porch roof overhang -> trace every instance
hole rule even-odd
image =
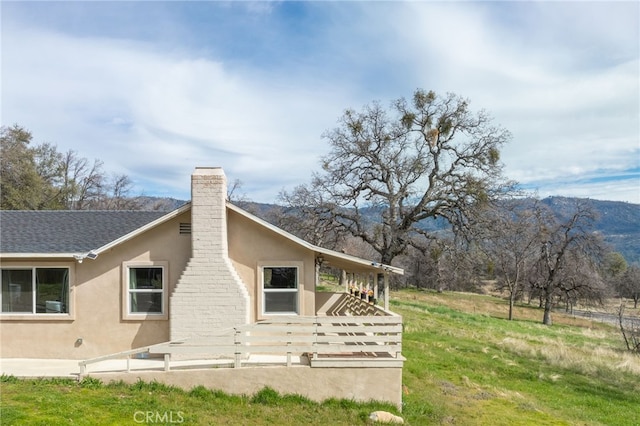
[[[375,273],[383,273],[387,272],[402,275],[404,274],[404,269],[380,263],[379,262],[371,261],[331,250],[322,248],[314,245],[314,249],[317,258],[321,258],[323,262],[324,262],[331,266],[351,272],[364,273],[368,272]]]
[[[361,273],[391,273],[403,275],[404,269],[365,259],[328,249],[320,247],[310,243],[267,222],[228,202],[227,203],[227,208],[247,218],[305,248],[314,252],[317,258],[321,258],[323,262],[334,267],[350,272]]]

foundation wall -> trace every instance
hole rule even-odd
[[[402,409],[402,368],[313,368],[306,366],[299,367],[255,367],[206,369],[190,370],[175,370],[167,372],[154,371],[129,373],[88,373],[87,375],[101,380],[105,383],[121,380],[126,383],[134,383],[140,380],[150,382],[155,381],[187,390],[200,385],[212,389],[221,390],[229,394],[252,395],[267,386],[282,394],[298,394],[318,402],[331,398],[344,399],[352,399],[359,402],[374,400],[388,402]]]

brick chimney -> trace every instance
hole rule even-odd
[[[206,337],[227,328],[249,323],[250,299],[248,291],[228,257],[228,249],[226,211],[227,183],[225,175],[221,168],[197,167],[191,177],[191,222],[192,256],[181,276],[170,299],[170,337],[172,341],[192,337]]]

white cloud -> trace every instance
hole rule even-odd
[[[625,201],[640,204],[640,179],[636,172],[635,176],[620,177],[614,180],[594,181],[573,180],[561,181],[556,178],[552,181],[540,181],[527,187],[528,190],[533,191],[540,197],[557,196],[565,196],[605,200],[616,201]]]
[[[12,65],[2,78],[7,82],[2,100],[8,113],[2,118],[25,125],[37,137],[43,134],[57,142],[61,150],[74,149],[84,156],[101,158],[109,168],[117,167],[135,180],[145,178],[144,173],[153,170],[179,170],[188,176],[195,165],[221,165],[244,181],[271,182],[278,175],[307,179],[324,149],[319,140],[327,121],[319,118],[339,111],[333,104],[341,101],[340,87],[325,86],[314,88],[301,87],[294,80],[286,84],[286,75],[277,80],[266,79],[262,76],[246,75],[226,69],[223,63],[176,53],[165,54],[144,43],[132,43],[86,38],[80,39],[53,33],[30,31],[12,34],[22,42],[4,50],[4,59]],[[160,174],[153,179],[159,185],[185,193],[183,184]],[[272,199],[282,187],[260,189]]]
[[[85,157],[103,159],[108,170],[129,175],[145,191],[187,197],[189,172],[197,165],[222,165],[231,179],[241,178],[250,198],[271,202],[282,187],[306,181],[318,166],[318,157],[329,149],[320,136],[348,106],[357,108],[372,100],[386,101],[411,94],[416,87],[455,92],[470,99],[472,108],[484,108],[513,133],[514,141],[503,150],[508,177],[566,195],[607,194],[640,203],[634,180],[629,178],[612,190],[604,179],[588,184],[583,177],[638,169],[640,103],[637,4],[529,2],[507,3],[466,2],[348,3],[271,3],[256,10],[213,3],[191,4],[198,12],[214,10],[216,26],[182,20],[194,14],[178,14],[180,3],[136,5],[135,9],[149,10],[153,22],[139,22],[135,30],[114,26],[91,15],[93,6],[84,5],[76,17],[84,31],[44,28],[46,20],[4,11],[2,35],[2,124],[20,123],[32,131],[36,140],[57,143],[62,150],[73,149]],[[249,17],[242,25],[217,25],[230,9],[236,17],[245,10]],[[80,5],[65,4],[59,15],[52,14],[50,21],[60,20]],[[156,31],[153,19],[160,20],[167,31]],[[134,26],[133,14],[119,23]],[[280,16],[290,8],[303,15]],[[92,22],[100,22],[95,34],[90,31]],[[240,56],[233,50],[239,46],[243,49]],[[111,6],[102,3],[101,13]]]
[[[437,73],[437,86],[470,97],[472,107],[486,109],[515,136],[512,143],[504,148],[503,159],[509,176],[527,185],[544,184],[551,191],[568,191],[583,197],[591,191],[600,195],[609,193],[605,183],[562,185],[563,181],[604,169],[626,170],[638,167],[639,107],[638,16],[632,13],[638,5],[619,9],[603,3],[598,5],[578,3],[557,5],[548,3],[496,4],[440,3],[436,5],[416,3],[397,20],[396,30],[401,32],[408,51],[418,59],[418,69]],[[640,202],[639,188],[633,188],[640,182],[628,181],[623,192],[631,201]],[[609,13],[620,28],[612,29],[602,21]],[[514,20],[508,23],[504,16]]]

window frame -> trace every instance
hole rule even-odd
[[[130,262],[123,262],[122,267],[122,320],[166,320],[169,318],[168,311],[168,281],[169,271],[168,262],[164,261],[134,261]],[[157,313],[149,312],[131,312],[131,300],[130,296],[132,292],[130,286],[130,270],[137,268],[158,268],[162,269],[162,289],[158,290],[156,289],[142,290],[138,289],[133,291],[133,293],[151,294],[149,293],[161,294],[161,312]]]
[[[5,312],[0,308],[0,318],[3,320],[10,320],[14,319],[23,320],[57,320],[66,319],[71,320],[75,319],[74,305],[74,289],[75,275],[74,264],[65,263],[61,264],[57,263],[53,264],[48,263],[20,264],[15,263],[13,264],[3,265],[0,271],[4,271],[19,270],[31,272],[31,311],[13,312]],[[66,270],[66,312],[37,312],[38,286],[38,270],[53,270],[51,269]],[[2,293],[0,290],[0,307],[3,302],[2,297]]]
[[[285,262],[281,261],[267,261],[258,263],[259,287],[259,311],[262,318],[280,316],[300,316],[303,306],[304,280],[304,267],[303,269],[304,262],[292,261]],[[264,274],[265,268],[296,268],[296,286],[295,290],[291,289],[265,289]],[[272,312],[266,311],[266,300],[265,293],[296,293],[296,312],[291,311],[285,312]]]

